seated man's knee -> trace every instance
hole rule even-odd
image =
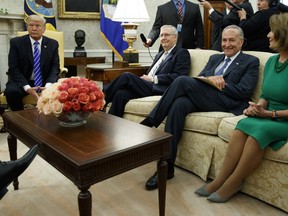
[[[186,82],[191,82],[191,80],[193,80],[191,77],[187,76],[180,76],[174,80],[173,83],[175,85],[185,85]]]
[[[18,91],[14,88],[12,88],[6,87],[6,88],[4,92],[5,96],[8,97],[11,95],[12,95],[12,96],[16,94],[16,96]]]
[[[128,78],[132,76],[130,75],[134,75],[129,72],[124,72],[122,75],[122,77]]]
[[[125,89],[121,89],[117,90],[117,91],[114,96],[114,99],[119,99],[117,100],[121,99],[125,99],[130,92],[129,90]]]

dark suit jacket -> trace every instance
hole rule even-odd
[[[222,100],[227,101],[227,103],[231,109],[229,112],[231,112],[237,115],[241,114],[247,106],[248,101],[249,101],[253,91],[256,86],[258,80],[259,66],[259,59],[251,55],[245,54],[241,52],[228,67],[223,77],[224,77],[225,81],[228,84],[222,90],[223,96]],[[203,76],[207,77],[210,76],[214,76],[215,68],[224,60],[225,54],[216,54],[211,56],[207,64],[204,69],[200,72],[199,76]],[[238,106],[239,105],[239,101],[243,101],[240,106],[236,107],[232,105],[234,99]]]
[[[288,6],[282,3],[279,3],[277,7],[279,11],[280,10],[282,12],[288,12]]]
[[[179,34],[177,44],[181,47],[188,49],[199,48],[204,48],[204,32],[202,18],[200,10],[199,5],[193,3],[186,0],[184,1],[185,7],[185,11],[184,18],[182,26],[182,30]],[[179,24],[179,19],[177,14],[177,10],[172,0],[158,7],[155,20],[155,21],[151,30],[148,37],[153,40],[151,46],[152,46],[159,36],[161,26],[166,25],[172,25],[177,28],[178,22]],[[162,46],[161,49],[162,51]]]
[[[190,55],[187,49],[186,49],[175,47],[169,54],[158,68],[155,74],[157,76],[158,80],[158,84],[153,84],[153,92],[155,92],[163,94],[164,92],[171,83],[179,76],[183,75],[187,75],[190,69],[191,65]],[[161,51],[156,55],[152,64],[147,73],[148,74],[151,69],[161,56],[162,55],[164,51]]]
[[[16,37],[10,40],[10,49],[8,59],[8,64],[9,68],[8,73],[8,81],[7,86],[11,82],[15,83],[20,87],[27,85],[31,77],[33,70],[33,53],[32,46],[30,41],[29,34],[21,37]],[[60,68],[59,64],[58,43],[56,40],[43,36],[41,47],[41,62],[40,64],[42,77],[43,87],[47,83],[53,83],[57,81],[59,76]]]
[[[233,25],[232,24],[240,26],[239,25],[240,19],[237,11],[234,7],[229,13],[228,15],[223,18],[222,27],[223,29],[229,25]],[[247,16],[251,15],[251,17],[254,13],[251,3],[247,1],[242,2],[244,3],[238,5],[239,7],[244,9],[247,12]],[[212,11],[212,13],[211,16],[213,13]]]
[[[223,16],[223,14],[215,10],[210,14],[209,18],[213,23],[217,23],[221,25],[222,30],[226,27],[233,24],[238,26],[240,21],[240,19],[238,15],[237,10],[233,8],[226,16]],[[238,5],[238,6],[242,8],[249,14],[253,15],[254,13],[253,9],[250,3],[251,2],[244,1],[242,4]]]
[[[248,19],[244,19],[240,21],[239,25],[242,29],[244,33],[244,35],[246,39],[246,43],[243,49],[247,50],[258,51],[273,52],[269,47],[269,39],[267,36],[270,31],[269,20],[271,16],[277,13],[279,13],[278,9],[274,8],[270,8],[268,9],[259,11],[255,13],[252,17]]]

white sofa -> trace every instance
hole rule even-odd
[[[228,142],[238,120],[245,117],[243,115],[239,116],[235,116],[231,113],[219,112],[198,112],[187,115],[182,138],[179,144],[176,165],[194,173],[204,180],[208,178],[213,179],[218,174],[226,152]],[[263,160],[259,168],[245,180],[245,184],[242,192],[257,198],[288,212],[288,145],[282,146],[282,148],[275,152],[271,149],[267,149]],[[136,99],[129,101],[125,108],[124,118],[132,121],[139,122],[143,120],[150,112],[159,100],[160,96],[154,96]],[[190,76],[197,76],[209,60],[209,56],[219,52],[210,50],[189,50],[191,57],[191,65]],[[252,100],[256,102],[259,97],[263,74],[264,65],[268,58],[274,54],[270,53],[247,51],[246,53],[253,55],[259,58],[260,62],[259,77],[259,82],[252,96]],[[158,128],[163,130],[164,121]]]

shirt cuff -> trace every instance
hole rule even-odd
[[[25,85],[23,88],[25,92],[30,88],[32,87],[29,85]]]
[[[211,8],[209,11],[209,15],[211,15],[211,14],[214,10],[214,8]]]
[[[46,83],[45,86],[47,88],[51,86],[53,84],[51,83]]]
[[[154,76],[154,82],[153,80],[154,84],[158,84],[158,80],[157,76]]]

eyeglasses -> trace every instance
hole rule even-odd
[[[175,34],[171,34],[163,33],[164,34],[160,34],[161,39],[163,37],[168,37],[172,35],[176,35]]]

